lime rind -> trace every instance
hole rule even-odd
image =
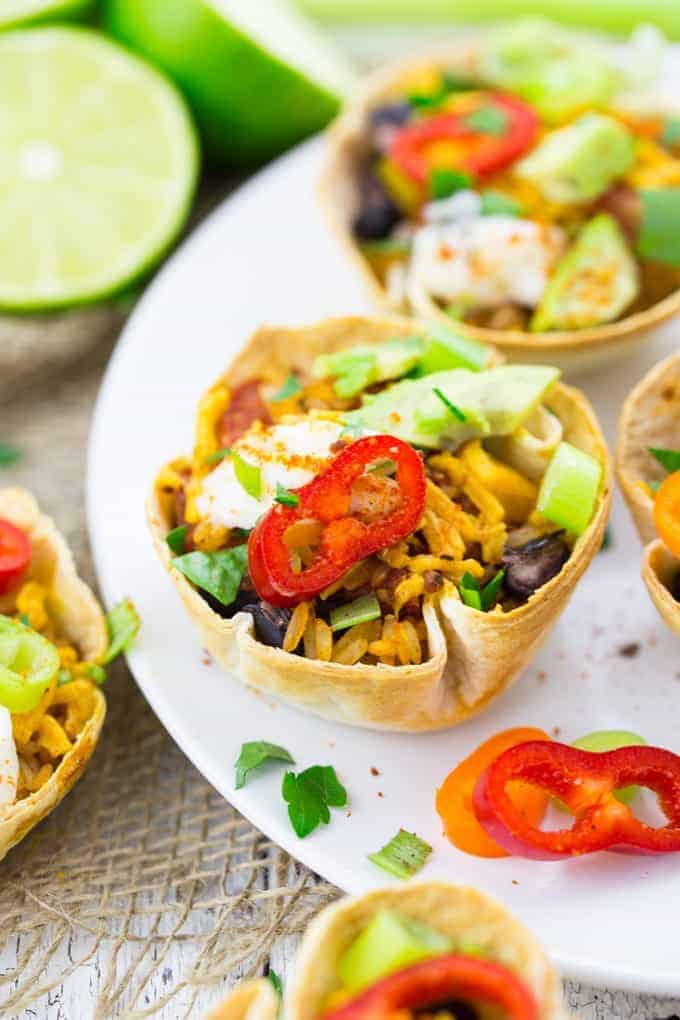
[[[184,100],[164,77],[131,54],[87,28],[48,28],[11,31],[0,35],[0,90],[13,98],[0,115],[0,144],[6,154],[0,174],[0,307],[10,311],[32,312],[90,303],[116,294],[139,281],[158,263],[182,229],[190,208],[198,178],[200,146]]]

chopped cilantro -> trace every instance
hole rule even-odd
[[[663,467],[670,473],[680,470],[680,450],[674,450],[662,448],[654,448],[651,447],[647,449]]]
[[[260,500],[262,493],[262,474],[261,467],[244,460],[236,451],[233,451],[231,457],[235,475],[237,480],[246,493],[256,500]]]
[[[267,979],[273,987],[279,999],[282,997],[282,982],[280,977],[274,969],[269,968],[267,975]]]
[[[413,833],[401,829],[380,851],[368,855],[368,859],[385,871],[402,879],[408,879],[420,871],[432,851],[432,847]]]
[[[129,649],[140,628],[140,618],[131,600],[126,598],[113,607],[106,616],[109,644],[108,650],[102,661],[103,666],[110,663],[121,653]]]
[[[235,764],[236,776],[235,787],[240,790],[246,783],[248,774],[251,770],[258,768],[268,761],[275,760],[294,764],[294,759],[286,749],[281,746],[264,741],[251,741],[242,744],[238,758]]]
[[[104,667],[95,663],[89,663],[85,670],[87,676],[94,681],[97,685],[102,686],[105,682],[107,678],[107,674]]]
[[[467,420],[465,414],[447,398],[440,388],[435,387],[433,391],[438,398],[459,421],[464,422]]]
[[[464,119],[465,126],[471,130],[481,134],[501,136],[506,133],[508,125],[508,115],[498,106],[489,105],[481,107],[468,115]]]
[[[11,466],[19,460],[20,456],[19,450],[5,443],[0,443],[0,468],[3,468]]]
[[[457,192],[470,186],[472,179],[471,175],[461,170],[442,168],[434,168],[430,171],[428,183],[430,196],[435,200],[445,199]]]
[[[302,390],[302,385],[294,374],[290,373],[278,392],[270,398],[270,402],[280,402],[288,399],[294,396]]]
[[[188,529],[188,525],[181,525],[170,531],[166,536],[166,542],[170,549],[177,555],[183,555],[185,551],[185,540]]]
[[[289,490],[278,482],[277,483],[275,501],[283,505],[291,507],[297,507],[299,504],[299,498],[298,494]]]
[[[495,605],[498,593],[503,582],[505,574],[505,570],[500,570],[482,590],[479,581],[466,571],[459,584],[459,592],[465,605],[482,612],[487,612]]]
[[[225,447],[216,451],[205,458],[205,463],[208,464],[219,463],[232,453],[231,448]]]
[[[347,629],[358,624],[375,620],[382,616],[379,602],[374,594],[368,594],[357,599],[350,603],[338,606],[330,611],[330,625],[333,632]]]
[[[296,775],[291,770],[285,774],[282,785],[282,795],[288,806],[288,815],[293,828],[299,838],[305,838],[322,823],[326,824],[330,822],[330,807],[344,807],[347,802],[347,794],[344,786],[340,783],[333,767],[315,765]]]
[[[247,566],[247,545],[243,544],[232,548],[211,552],[194,551],[172,560],[172,565],[199,588],[214,596],[222,605],[230,606],[236,598]]]

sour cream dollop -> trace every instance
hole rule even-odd
[[[475,216],[463,215],[452,219],[431,221],[415,232],[409,274],[419,282],[430,295],[444,301],[467,298],[477,306],[494,307],[509,301],[532,308],[538,304],[544,292],[553,267],[565,248],[565,237],[562,229],[504,215]]]
[[[0,706],[0,807],[15,804],[19,774],[19,761],[13,736],[11,715],[7,708]]]
[[[258,500],[246,492],[236,477],[232,460],[228,455],[204,480],[202,492],[195,502],[199,513],[217,526],[252,528],[260,516],[274,505],[278,484],[288,489],[297,489],[308,482],[326,467],[333,454],[331,448],[338,440],[344,429],[343,424],[319,419],[308,419],[298,422],[276,425],[263,429],[250,430],[237,440],[232,447],[244,461],[261,469],[261,496]]]

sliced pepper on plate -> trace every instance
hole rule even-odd
[[[461,1000],[484,1007],[496,1007],[502,1009],[507,1020],[538,1020],[538,1009],[535,999],[524,983],[511,971],[497,963],[476,957],[456,954],[447,954],[417,963],[384,978],[344,1005],[325,1014],[322,1020],[375,1020],[388,1017],[402,1010],[416,1010],[455,1000]]]
[[[509,749],[499,756],[478,780],[473,797],[474,810],[477,818],[489,836],[510,853],[536,860],[560,860],[601,850],[641,854],[654,854],[680,851],[680,757],[667,750],[645,746],[630,746],[600,753],[583,751],[561,743],[549,741],[532,741]],[[561,800],[576,817],[571,828],[544,832],[517,809],[509,794],[509,785],[519,780],[530,783]],[[616,799],[615,792],[631,785],[646,787],[656,793],[667,820],[667,825],[654,828],[640,821],[627,806]]]
[[[426,480],[422,459],[409,444],[390,435],[377,435],[362,438],[348,445],[331,463],[327,469],[297,491],[299,499],[297,506],[276,505],[260,519],[251,533],[248,546],[248,566],[251,579],[260,598],[274,605],[289,606],[310,598],[340,578],[355,563],[377,551],[391,546],[416,529],[425,505]],[[396,471],[394,479],[384,479],[384,512],[376,517],[381,501],[377,492],[372,496],[369,516],[352,506],[354,489],[374,463],[385,460],[394,461]],[[296,570],[290,545],[286,541],[294,526],[310,524],[310,534],[316,528],[313,556],[310,563]],[[381,485],[373,472],[371,486]]]

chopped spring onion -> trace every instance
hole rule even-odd
[[[430,171],[428,185],[429,194],[435,201],[445,199],[459,191],[468,188],[472,181],[471,175],[461,170],[442,168],[434,168]]]
[[[680,450],[673,450],[661,448],[653,448],[651,447],[647,449],[665,469],[670,473],[680,470]]]
[[[288,399],[299,393],[303,389],[302,385],[295,375],[291,373],[284,382],[279,391],[270,398],[270,402],[280,402]]]
[[[185,542],[188,529],[188,525],[181,525],[170,531],[166,536],[166,542],[172,552],[179,556],[183,555],[185,551]]]
[[[465,605],[482,612],[487,612],[495,605],[498,593],[502,585],[505,575],[505,571],[500,569],[484,588],[480,588],[479,581],[469,573],[465,573],[459,584],[459,592]]]
[[[363,596],[350,603],[334,608],[330,614],[330,628],[335,632],[349,628],[358,624],[381,618],[381,610],[376,596],[372,594]]]
[[[219,463],[233,452],[230,447],[225,447],[216,451],[205,458],[205,463],[208,464]]]
[[[237,480],[246,493],[256,500],[260,500],[262,493],[262,472],[260,466],[251,464],[243,459],[238,453],[234,451],[231,457],[235,475]]]
[[[410,878],[422,869],[428,857],[432,851],[432,847],[413,833],[400,829],[398,833],[384,846],[376,853],[368,855],[370,861],[385,871],[402,879]]]
[[[109,646],[106,654],[102,660],[102,664],[106,665],[113,661],[120,653],[128,651],[140,628],[140,618],[134,605],[129,598],[125,598],[111,609],[106,615],[106,620],[109,642]]]
[[[561,442],[557,448],[543,477],[539,491],[536,508],[543,517],[576,535],[580,535],[588,527],[593,515],[602,476],[602,466],[595,458],[566,442]]]
[[[393,474],[397,467],[396,462],[393,460],[388,458],[386,459],[382,459],[376,462],[367,469],[367,473],[373,473],[383,475]]]
[[[445,406],[459,421],[464,422],[466,421],[466,416],[458,407],[449,400],[440,388],[435,387],[433,391],[438,398]]]
[[[97,685],[102,686],[105,682],[107,678],[107,674],[104,667],[95,663],[91,663],[87,665],[85,672],[87,676],[94,681]]]
[[[238,758],[235,764],[235,789],[241,789],[245,784],[250,771],[260,767],[266,762],[274,760],[294,764],[294,760],[290,753],[282,746],[263,741],[250,741],[242,744]]]
[[[275,501],[283,505],[291,507],[297,507],[299,504],[299,496],[294,492],[281,485],[281,483],[277,482]]]

